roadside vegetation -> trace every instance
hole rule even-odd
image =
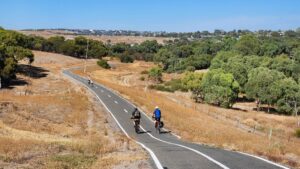
[[[106,60],[101,59],[97,61],[97,64],[101,67],[107,69],[111,68],[109,64],[108,64]]]
[[[257,104],[257,110],[260,110],[262,105],[266,105],[266,111],[276,110],[277,113],[288,114],[298,114],[298,109],[300,105],[300,87],[299,83],[300,67],[300,40],[296,37],[258,37],[251,34],[247,34],[242,36],[238,39],[230,37],[225,37],[221,39],[210,39],[199,41],[180,41],[165,45],[155,55],[154,60],[162,65],[164,72],[176,72],[191,71],[209,68],[209,72],[199,76],[197,80],[199,85],[189,89],[193,94],[193,98],[198,102],[204,102],[223,107],[229,108],[242,97],[250,100],[254,100]],[[158,85],[155,89],[165,90],[162,85]],[[195,79],[190,79],[192,84]],[[187,76],[183,78],[189,79]]]

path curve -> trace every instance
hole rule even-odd
[[[283,166],[265,159],[256,156],[238,152],[229,151],[217,148],[182,141],[175,136],[167,132],[162,134],[156,133],[152,120],[144,113],[142,113],[141,125],[144,133],[140,134],[136,134],[134,130],[130,115],[134,108],[133,104],[117,94],[110,89],[100,84],[95,83],[93,87],[87,84],[87,79],[72,73],[70,70],[63,70],[63,74],[72,80],[79,82],[93,92],[106,109],[109,112],[126,136],[133,139],[145,149],[148,151],[152,159],[152,164],[155,168],[162,169],[241,169],[288,169],[288,167]]]

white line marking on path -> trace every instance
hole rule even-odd
[[[129,112],[125,109],[124,108],[124,112],[128,113]]]
[[[81,83],[86,86],[89,90],[95,94],[98,99],[106,109],[111,115],[113,117],[117,124],[123,132],[127,137],[133,140],[137,143],[139,144],[150,153],[150,155],[152,158],[155,164],[158,169],[164,169],[164,168],[161,164],[154,152],[149,148],[144,145],[144,144],[133,139],[132,139],[121,125],[119,122],[110,110],[104,103],[97,94],[82,82],[79,80],[77,80]],[[70,79],[73,80],[72,76],[71,76],[67,74],[65,75],[67,75],[72,78]]]
[[[173,145],[187,149],[196,153],[197,154],[202,156],[206,158],[219,166],[224,169],[230,169],[230,168],[219,162],[215,160],[209,156],[199,151],[186,146],[174,143],[159,139],[160,138],[157,138],[151,134],[147,132],[146,131],[141,125],[141,129],[145,132],[151,137],[154,139],[167,144]],[[117,95],[119,97],[128,103],[133,106],[133,104],[128,101],[121,96]],[[142,111],[142,113],[152,121],[150,117],[148,116]],[[102,85],[100,86],[102,86],[108,90],[108,91],[112,92],[112,91]],[[96,96],[99,98],[97,94]],[[102,104],[104,104],[103,101]]]
[[[230,168],[219,162],[215,160],[209,156],[199,151],[183,145],[174,143],[159,139],[160,138],[157,138],[148,132],[141,126],[140,126],[142,130],[148,134],[148,135],[154,139],[167,144],[173,145],[187,149],[196,153],[199,155],[200,155],[206,158],[219,166],[224,169],[230,169]]]
[[[225,169],[229,169],[228,167],[222,164],[208,156],[196,150],[186,146],[170,142],[162,140],[153,136],[153,135],[149,133],[141,126],[141,129],[145,131],[149,136],[157,140],[165,143],[168,144],[174,145],[185,148],[194,152],[200,155],[201,155],[215,163]],[[159,169],[163,169],[162,165],[161,164],[152,150],[147,147],[141,143],[135,140],[133,140],[139,144],[149,152],[156,165],[158,168]],[[128,138],[130,138],[126,131],[124,129],[112,113],[108,108],[102,101],[97,94],[93,91],[87,86],[89,90],[93,92],[104,106],[109,112],[115,120],[121,129],[125,134]],[[238,152],[238,153],[256,158],[266,162],[282,168],[285,169],[290,169],[290,168],[277,164],[273,162],[257,156],[241,152]],[[121,96],[118,95],[119,97],[131,105],[134,106],[133,104],[125,99]],[[102,85],[99,86],[101,86],[109,91],[114,92]],[[148,116],[142,111],[143,114],[151,120],[152,119]],[[79,79],[78,81],[80,82],[86,86],[86,84],[82,83]],[[126,112],[125,110],[127,109],[124,109],[125,113]],[[71,75],[65,74],[69,76]],[[70,79],[73,80],[73,78]]]
[[[113,101],[117,104],[119,103],[117,101]]]
[[[111,97],[111,95],[108,95],[108,97]]]
[[[105,91],[101,90],[102,93]]]
[[[263,158],[253,155],[250,154],[237,151],[238,153],[248,156],[256,158],[266,162],[274,165],[281,168],[286,169],[291,169],[289,168],[284,166],[273,162]]]

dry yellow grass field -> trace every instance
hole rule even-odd
[[[139,80],[141,76],[147,76],[140,73],[144,70],[147,70],[153,66],[153,63],[140,62],[136,62],[132,64],[123,64],[116,61],[110,61],[116,68],[110,70],[106,70],[99,68],[95,65],[88,68],[89,74],[97,81],[113,89],[118,92],[126,98],[132,101],[150,115],[156,105],[160,106],[163,113],[163,119],[167,127],[184,139],[190,141],[220,147],[227,149],[241,151],[259,155],[275,161],[289,165],[296,168],[300,167],[300,140],[293,135],[296,127],[296,121],[295,117],[282,116],[269,114],[248,110],[242,110],[224,109],[204,104],[195,104],[190,98],[188,93],[179,93],[181,92],[170,93],[162,92],[148,89],[147,87],[152,82]],[[164,79],[172,79],[168,76],[177,77],[174,75],[164,75]],[[269,140],[268,132],[272,127],[272,136]],[[75,73],[82,74],[82,70],[77,70]]]
[[[164,43],[164,41],[172,40],[175,38],[156,37],[151,37],[133,36],[110,36],[106,35],[98,36],[90,35],[92,36],[85,36],[85,37],[96,40],[102,41],[103,43],[107,43],[109,40],[111,44],[120,43],[130,43],[128,44],[140,43],[144,42],[146,40],[155,40],[159,43]],[[18,31],[20,32],[27,35],[34,35],[41,36],[47,38],[54,36],[63,36],[67,39],[73,39],[77,36],[75,35],[69,34],[65,34],[69,32],[58,31],[52,30],[54,31],[48,30],[46,31]]]
[[[82,65],[82,61],[62,55],[43,52],[34,51],[35,57],[34,68],[39,68],[40,74],[44,72],[43,76],[34,78],[26,76],[26,74],[18,74],[18,79],[22,79],[29,83],[28,85],[16,85],[9,89],[2,89],[0,92],[0,168],[90,168],[112,168],[116,167],[123,168],[150,168],[148,161],[148,157],[144,150],[123,135],[111,117],[106,113],[104,108],[98,103],[94,96],[79,85],[69,81],[61,73],[61,69],[66,67]]]

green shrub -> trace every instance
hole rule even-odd
[[[176,91],[180,90],[181,91],[187,91],[183,85],[181,81],[181,79],[173,79],[169,81],[164,84],[166,86],[167,86],[173,90]]]
[[[296,129],[295,133],[296,137],[300,138],[300,128]]]
[[[170,92],[174,92],[175,90],[167,86],[163,85],[150,85],[150,88],[153,89],[161,91]]]
[[[186,71],[193,72],[196,70],[194,66],[187,66],[186,69]]]
[[[106,60],[98,60],[97,63],[100,67],[107,69],[111,68],[109,64],[108,64]]]
[[[144,75],[143,77],[142,75],[140,78],[141,81],[144,81],[145,79]]]
[[[151,69],[150,69],[149,73],[149,77],[157,82],[162,82],[162,69],[159,67],[155,67]]]
[[[213,69],[215,70],[210,70],[203,78],[201,82],[201,95],[205,102],[215,105],[227,108],[230,108],[236,101],[238,97],[239,89],[239,85],[237,81],[236,81],[231,73],[226,73],[221,69]]]
[[[121,55],[120,57],[120,61],[123,63],[133,63],[134,59],[131,57],[127,55]]]

